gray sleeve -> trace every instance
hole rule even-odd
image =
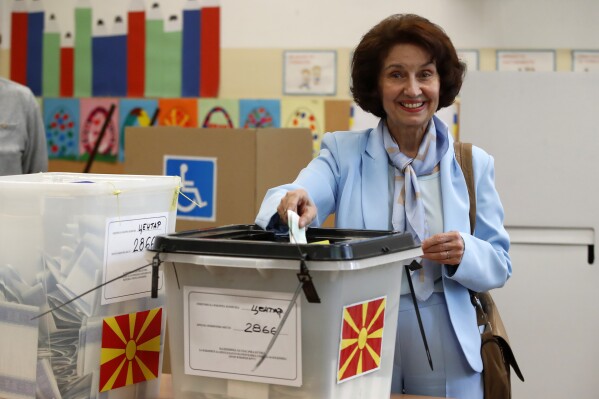
[[[27,135],[22,161],[22,167],[23,173],[35,173],[48,171],[48,161],[46,137],[43,121],[39,107],[35,98],[32,94],[26,98],[24,107]]]

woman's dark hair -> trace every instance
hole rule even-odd
[[[386,116],[382,103],[378,85],[380,72],[384,61],[392,47],[398,44],[412,44],[422,48],[429,53],[436,66],[440,79],[440,93],[438,109],[451,105],[460,91],[466,69],[466,65],[459,60],[455,49],[451,41],[442,28],[425,18],[412,14],[396,14],[385,19],[380,22],[364,35],[354,52],[352,63],[352,92],[355,102],[364,110],[382,118]]]

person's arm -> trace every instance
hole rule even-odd
[[[22,159],[22,167],[23,173],[35,173],[48,171],[48,161],[46,137],[42,116],[37,102],[32,94],[25,98],[23,109],[25,113],[26,133],[26,139],[24,151]]]
[[[455,280],[464,286],[476,292],[486,291],[503,286],[512,273],[511,259],[508,253],[510,244],[508,235],[503,225],[504,213],[502,205],[494,183],[494,161],[492,157],[477,148],[473,148],[473,156],[477,204],[476,213],[476,224],[474,236],[466,233],[461,233],[464,243],[464,254],[458,266],[444,266],[446,277]]]
[[[337,188],[339,172],[336,157],[337,153],[334,134],[325,134],[321,144],[321,150],[319,156],[311,161],[300,173],[293,183],[273,188],[267,192],[256,218],[255,223],[265,229],[283,233],[287,231],[285,209],[291,209],[297,211],[300,216],[304,216],[303,223],[313,226],[319,226],[335,208],[335,195]],[[286,200],[290,200],[290,207],[286,206]]]

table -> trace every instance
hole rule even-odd
[[[172,399],[171,376],[170,374],[162,374],[160,388],[160,394],[158,399]],[[427,396],[407,395],[391,395],[391,399],[440,399],[436,398]]]

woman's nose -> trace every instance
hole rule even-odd
[[[408,79],[407,84],[405,90],[404,90],[406,95],[411,97],[415,97],[421,94],[420,84],[416,78],[412,77]]]

